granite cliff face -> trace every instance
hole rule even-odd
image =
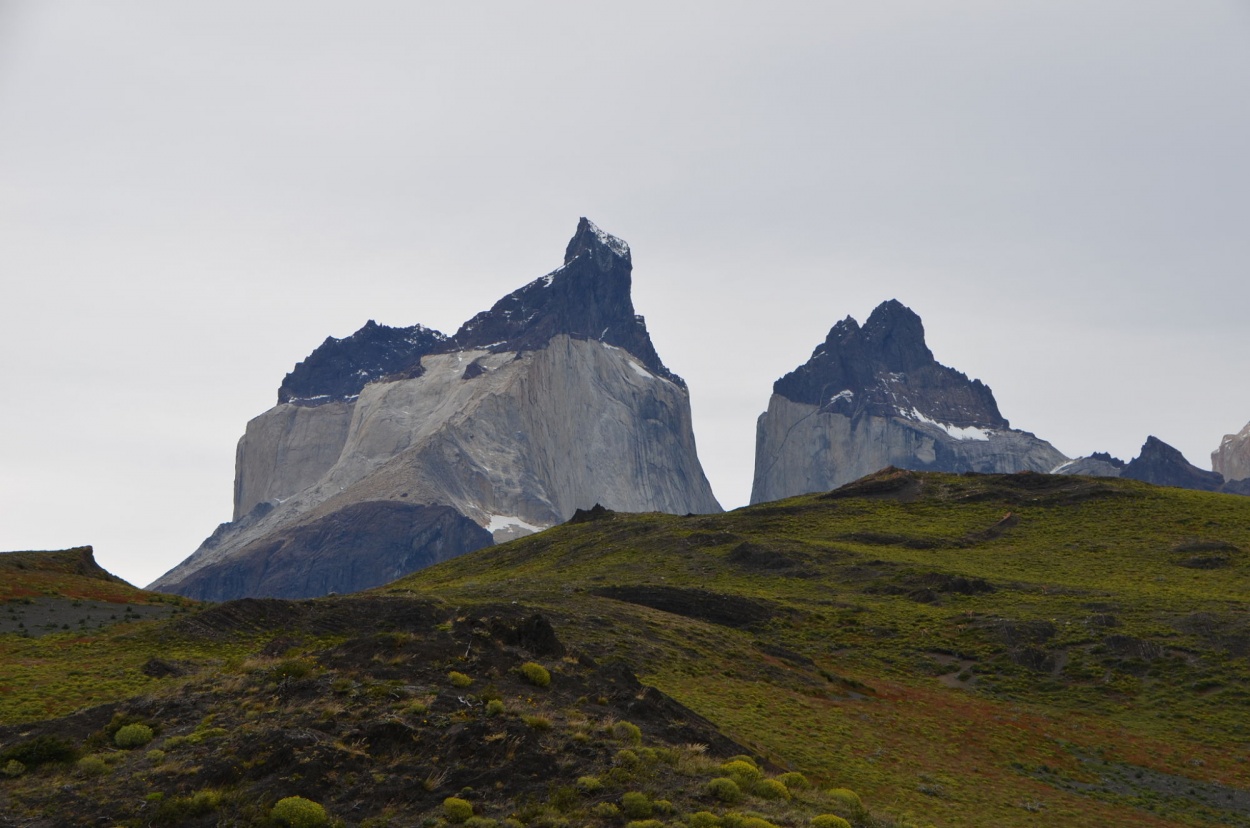
[[[925,343],[920,317],[894,299],[876,308],[862,327],[850,317],[836,324],[806,363],[777,381],[767,410],[757,423],[755,475],[751,501],[755,503],[837,487],[888,466],[919,470],[1000,472],[1051,471],[1068,459],[1046,442],[1029,433],[1011,429],[999,411],[991,390],[979,381],[938,363]]]
[[[1225,435],[1219,447],[1211,456],[1213,470],[1223,475],[1227,481],[1240,481],[1250,479],[1250,422],[1237,434]]]
[[[237,450],[234,519],[217,530],[192,556],[153,584],[152,588],[212,599],[262,595],[299,597],[360,589],[489,543],[546,528],[598,503],[616,511],[720,512],[696,455],[686,384],[663,365],[630,298],[632,263],[628,246],[582,218],[560,268],[508,295],[449,337],[418,326],[397,329],[371,324],[344,340],[329,339],[286,377],[276,406],[250,422]]]

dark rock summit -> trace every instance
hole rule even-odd
[[[565,334],[576,339],[598,341],[621,348],[637,357],[651,372],[684,386],[684,382],[664,366],[651,342],[643,317],[635,313],[631,296],[632,259],[627,243],[604,232],[583,216],[566,250],[563,266],[500,299],[495,305],[466,322],[445,346],[444,350],[486,349],[496,353],[541,349],[554,335]]]
[[[831,490],[888,466],[917,470],[1000,473],[1052,470],[1068,459],[1049,444],[1029,433],[1010,429],[988,386],[936,361],[925,342],[921,317],[894,299],[878,305],[862,328],[850,316],[835,325],[807,362],[777,381],[767,410],[758,420],[755,477],[751,500],[757,503],[809,492]]]
[[[816,348],[808,362],[775,382],[773,392],[791,400],[851,416],[909,416],[914,411],[927,418],[958,427],[1009,428],[1009,422],[1001,416],[991,390],[979,380],[970,380],[965,374],[938,363],[925,342],[923,325],[920,317],[895,299],[879,304],[862,328],[850,316],[834,325],[824,342]]]
[[[437,350],[446,343],[447,337],[440,332],[418,325],[402,328],[389,327],[370,320],[363,327],[348,337],[340,339],[329,337],[285,377],[278,391],[278,402],[311,405],[354,398],[370,382],[391,374],[416,367],[419,372],[421,357]]]
[[[1143,481],[1157,485],[1209,491],[1222,491],[1224,487],[1224,477],[1218,473],[1205,471],[1189,463],[1177,449],[1153,436],[1149,436],[1144,444],[1138,457],[1129,462],[1120,473],[1122,477]]]

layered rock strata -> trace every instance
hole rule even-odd
[[[805,364],[776,381],[767,411],[758,419],[752,503],[832,489],[888,466],[917,470],[998,472],[1051,471],[1068,459],[1050,444],[1029,433],[1011,429],[986,385],[937,362],[925,342],[921,317],[893,299],[876,308],[862,327],[850,317],[836,324]]]
[[[554,525],[597,503],[619,512],[660,511],[681,514],[720,511],[696,454],[686,384],[662,364],[630,296],[632,263],[629,246],[582,218],[560,268],[508,295],[449,337],[424,328],[388,328],[371,323],[350,338],[328,340],[286,377],[276,406],[250,422],[237,450],[234,518],[151,588],[217,600],[250,595],[308,596],[368,587],[465,551]],[[386,505],[389,530],[371,537],[366,517]],[[336,527],[338,542],[324,541],[326,527]],[[394,512],[395,505],[422,507],[417,512]]]

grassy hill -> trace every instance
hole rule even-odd
[[[268,807],[290,794],[318,800],[344,825],[414,825],[461,818],[442,804],[455,795],[473,807],[475,825],[808,825],[818,815],[839,815],[855,826],[1177,826],[1250,826],[1250,682],[1250,499],[1103,480],[1035,475],[937,475],[888,470],[841,489],[711,516],[624,515],[594,510],[547,532],[459,558],[367,594],[307,602],[248,601],[108,628],[83,644],[66,632],[21,641],[24,660],[40,662],[16,683],[1,666],[0,767],[44,736],[72,752],[0,782],[0,813],[101,815],[120,824],[277,824]],[[76,704],[63,685],[87,653],[112,660],[116,680]],[[116,748],[116,731],[134,721],[152,728],[153,740],[138,751]],[[522,671],[541,664],[551,681],[541,688]],[[10,699],[55,698],[40,711]],[[88,701],[108,704],[60,718]]]

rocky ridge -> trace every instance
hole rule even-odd
[[[919,470],[999,472],[1051,471],[1069,459],[1048,443],[1027,432],[1011,429],[987,385],[937,362],[925,341],[921,317],[894,299],[879,305],[861,328],[850,316],[835,325],[807,362],[777,381],[768,408],[757,423],[756,462],[752,504],[814,491],[832,489],[887,466]]]
[[[471,522],[498,541],[554,525],[597,503],[619,511],[712,512],[720,510],[696,456],[686,384],[663,365],[630,298],[632,260],[628,246],[582,218],[560,268],[529,283],[469,320],[451,338],[418,326],[396,329],[370,324],[346,340],[328,340],[285,379],[278,405],[251,421],[236,451],[235,512],[191,557],[152,584],[153,588],[215,600],[253,595],[308,596],[373,586],[398,577],[398,560],[423,566],[482,546],[482,536],[465,525]],[[344,510],[384,503],[447,508],[466,520],[409,512],[403,520],[356,521],[341,547],[354,550],[346,563],[319,539],[326,526],[344,532]],[[417,539],[431,519],[440,526],[436,551]]]

